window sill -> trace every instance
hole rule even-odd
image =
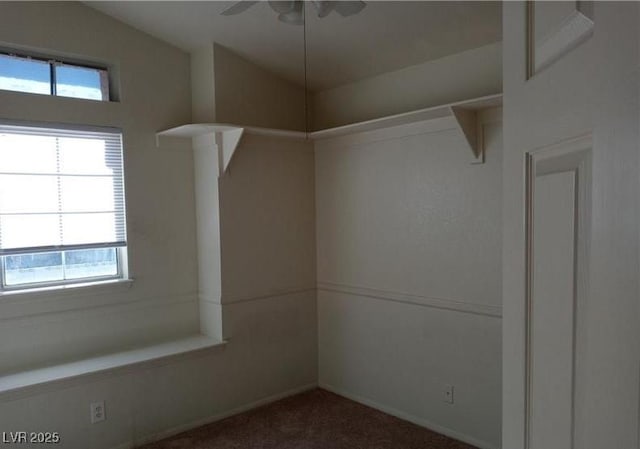
[[[0,376],[0,401],[9,400],[69,387],[75,385],[115,376],[134,371],[167,364],[183,358],[200,355],[217,348],[222,350],[227,343],[202,335],[193,335],[187,337],[140,348],[38,369]]]
[[[65,291],[73,291],[80,294],[84,293],[84,290],[90,289],[94,291],[107,289],[112,292],[115,287],[120,291],[128,290],[133,283],[133,279],[110,279],[108,280],[96,281],[57,285],[53,285],[44,287],[8,290],[0,292],[0,297],[10,297],[16,295],[28,294],[34,296],[45,295],[50,297],[52,292]]]

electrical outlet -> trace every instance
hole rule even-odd
[[[449,404],[453,404],[454,402],[454,387],[453,385],[445,384],[443,390],[443,401]]]
[[[98,402],[90,403],[90,413],[91,423],[94,424],[105,420],[106,418],[105,404],[103,400]]]

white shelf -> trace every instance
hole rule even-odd
[[[501,106],[502,95],[498,94],[490,96],[417,110],[356,123],[313,132],[310,134],[310,138],[314,140],[337,137],[349,134],[374,130],[424,121],[454,116],[453,109],[462,109],[472,111],[476,111],[491,107]]]
[[[297,139],[301,140],[308,139],[307,133],[300,131],[296,131],[276,129],[267,128],[251,127],[245,127],[245,132],[249,134],[266,136],[279,137],[283,137],[293,139]]]
[[[156,135],[157,138],[164,137],[177,137],[186,138],[199,136],[212,133],[224,133],[236,130],[242,130],[248,134],[299,139],[304,139],[308,136],[303,132],[269,128],[251,127],[245,127],[229,124],[207,123],[201,123],[197,124],[190,124],[184,125],[158,132]]]
[[[204,123],[202,124],[189,124],[180,126],[159,132],[156,135],[157,138],[162,137],[180,137],[185,138],[190,137],[194,137],[206,134],[220,132],[227,132],[244,128],[238,126],[222,124],[210,124]]]
[[[196,138],[209,134],[215,134],[217,147],[222,148],[221,174],[228,166],[243,133],[258,135],[297,139],[319,140],[333,138],[347,135],[442,118],[453,118],[463,134],[471,152],[474,163],[482,163],[484,159],[484,149],[478,121],[478,112],[484,109],[500,106],[502,102],[502,93],[469,100],[442,105],[341,126],[307,133],[298,131],[253,127],[245,127],[229,124],[210,123],[188,124],[162,131],[156,134],[157,143],[160,147],[160,137],[171,137]]]

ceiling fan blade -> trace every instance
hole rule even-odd
[[[272,10],[279,14],[285,14],[289,13],[295,9],[296,3],[300,3],[294,0],[288,1],[279,1],[269,0],[268,3]]]
[[[257,0],[242,0],[221,11],[221,15],[227,16],[239,14],[243,12],[258,2]]]
[[[303,11],[304,5],[302,1],[294,1],[289,3],[293,4],[292,5],[292,9],[285,13],[279,13],[278,19],[282,22],[293,25],[304,25],[304,15]],[[281,3],[287,3],[286,1]]]
[[[336,1],[333,3],[333,7],[341,16],[345,17],[357,14],[361,11],[366,7],[366,3],[362,1]]]
[[[318,0],[311,0],[316,10],[317,16],[321,18],[326,17],[334,8],[334,1]]]

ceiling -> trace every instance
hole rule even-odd
[[[496,42],[501,40],[501,6],[499,2],[368,1],[365,9],[357,15],[344,18],[334,12],[320,20],[313,12],[312,5],[307,3],[307,26],[303,27],[281,23],[266,2],[260,2],[241,14],[233,16],[223,16],[219,13],[233,3],[228,1],[89,1],[87,5],[186,51],[190,51],[217,42],[249,60],[292,82],[304,86],[304,45],[306,33],[307,61],[307,83],[311,91],[324,90],[354,81]]]

